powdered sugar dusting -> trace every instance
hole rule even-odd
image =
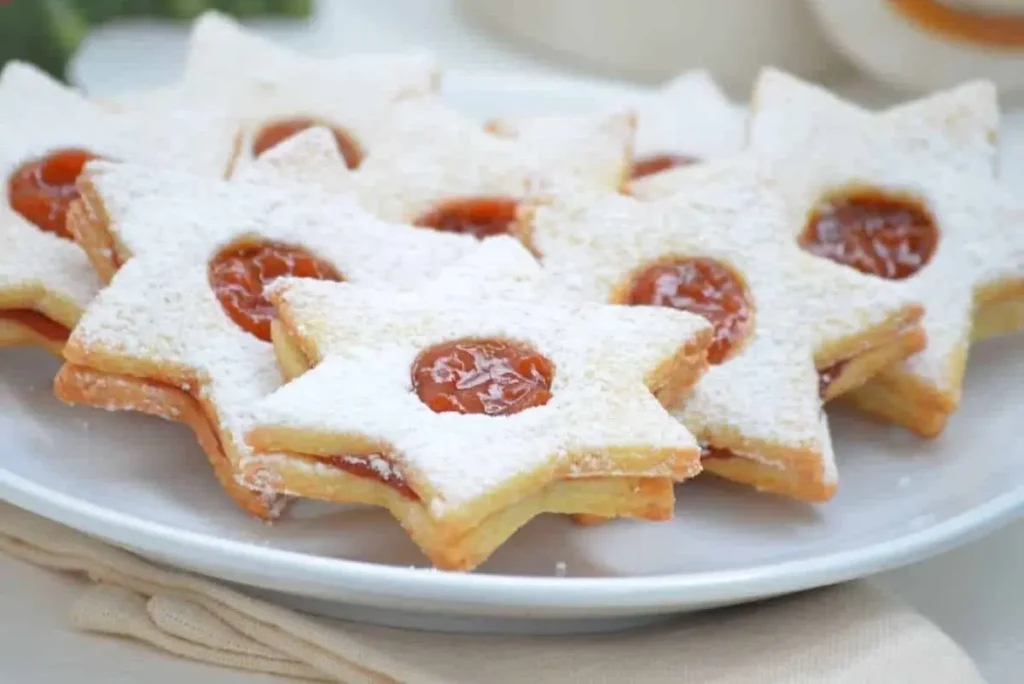
[[[752,146],[775,162],[778,187],[791,205],[787,234],[794,237],[823,196],[848,187],[870,187],[919,199],[936,220],[941,237],[928,265],[904,281],[878,281],[923,303],[927,311],[922,323],[928,336],[928,348],[889,372],[907,376],[946,395],[958,395],[962,372],[961,356],[970,338],[975,292],[987,286],[1024,279],[1024,204],[994,184],[995,140],[998,112],[994,88],[987,82],[973,83],[880,113],[866,112],[817,88],[777,72],[767,72],[758,85],[758,105],[752,117]],[[804,120],[816,122],[812,129],[800,127]],[[799,141],[799,148],[786,146]]]
[[[591,119],[578,130],[520,140],[485,132],[478,123],[455,111],[438,98],[423,98],[401,103],[383,125],[389,130],[390,141],[377,147],[353,175],[356,190],[363,204],[372,212],[388,220],[413,221],[444,200],[477,197],[507,197],[535,202],[543,202],[564,193],[605,192],[618,188],[626,172],[633,126],[632,116],[621,112]]]
[[[307,118],[343,129],[367,152],[389,139],[389,129],[383,125],[393,101],[400,97],[414,97],[435,91],[439,78],[436,62],[430,55],[420,52],[391,55],[362,55],[325,59],[301,55],[245,30],[233,20],[214,12],[207,12],[194,24],[184,78],[178,89],[180,97],[218,103],[231,108],[243,123],[242,162],[251,160],[252,141],[264,125],[285,119]]]
[[[242,183],[253,183],[279,186],[284,185],[313,186],[331,193],[351,193],[352,181],[351,175],[340,154],[331,131],[323,127],[315,127],[298,134],[265,152],[259,159],[242,162],[233,174],[233,180]]]
[[[782,449],[813,451],[819,455],[823,477],[835,477],[827,431],[821,430],[821,404],[814,360],[817,350],[889,319],[912,301],[903,293],[840,266],[807,258],[784,234],[787,216],[783,198],[771,190],[770,175],[751,156],[706,164],[688,169],[671,197],[646,203],[626,196],[609,196],[599,201],[541,209],[535,214],[533,237],[554,283],[560,283],[562,290],[584,300],[609,301],[637,269],[664,257],[700,257],[714,259],[728,266],[744,280],[755,311],[754,330],[729,360],[710,368],[677,414],[701,441],[747,453],[750,441],[764,442]],[[834,313],[821,317],[822,307],[814,302],[826,302]]]
[[[68,344],[70,355],[113,356],[116,369],[174,380],[183,390],[190,387],[213,413],[221,427],[227,452],[238,467],[250,456],[242,436],[251,423],[249,410],[254,402],[277,388],[281,382],[271,345],[244,332],[226,315],[208,282],[208,262],[221,248],[240,240],[267,240],[303,247],[329,263],[349,281],[408,286],[478,246],[475,239],[384,223],[361,210],[352,198],[330,195],[315,186],[301,192],[293,185],[274,187],[254,182],[213,181],[186,174],[127,165],[95,164],[87,173],[111,220],[110,230],[133,255],[86,313]]]
[[[152,162],[213,176],[224,174],[233,150],[234,125],[225,114],[209,110],[149,112],[144,115],[127,107],[113,115],[29,65],[10,61],[0,76],[0,177],[4,178],[0,191],[0,288],[24,294],[26,301],[46,310],[49,298],[57,300],[65,310],[80,311],[98,291],[100,282],[77,245],[40,230],[9,208],[6,179],[21,164],[62,148],[83,148],[109,159]],[[67,326],[75,323],[66,314],[57,318]],[[52,316],[62,307],[52,308],[42,312]]]
[[[438,518],[516,478],[546,468],[592,467],[591,475],[613,471],[646,472],[660,463],[651,463],[651,449],[694,450],[693,436],[663,409],[644,384],[647,375],[708,326],[701,318],[673,310],[565,303],[551,304],[527,297],[465,296],[467,285],[478,293],[488,287],[472,276],[477,260],[470,258],[460,266],[465,276],[451,274],[413,292],[383,291],[353,285],[288,279],[275,288],[274,298],[297,326],[305,346],[312,346],[321,360],[312,370],[274,393],[256,409],[258,426],[276,429],[282,451],[302,451],[289,445],[290,438],[311,431],[328,442],[357,433],[370,444],[388,444],[389,454],[433,490],[428,507]],[[422,348],[465,337],[511,339],[528,344],[552,361],[556,369],[549,403],[506,417],[433,412],[411,391],[410,369]]]
[[[637,159],[664,154],[695,158],[701,160],[715,159],[738,153],[744,145],[746,117],[743,107],[729,101],[707,71],[697,70],[683,73],[649,94],[621,103],[618,107],[628,106],[636,111],[636,129],[632,156]],[[501,119],[493,123],[494,128],[507,135],[514,135],[526,141],[574,134],[584,127],[587,117],[559,115],[541,115],[511,119]],[[648,176],[641,183],[651,182]]]
[[[877,113],[841,99],[826,89],[772,68],[762,71],[754,89],[750,122],[750,145],[765,157],[778,157],[801,151],[801,156],[826,154],[834,161],[842,161],[845,151],[861,146],[860,134],[882,127],[889,130],[890,140],[903,149],[925,154],[942,167],[985,175],[992,174],[997,151],[995,134],[1000,120],[995,85],[986,81],[976,81]],[[837,151],[830,143],[839,143],[842,147]]]
[[[680,75],[666,84],[659,91],[637,102],[638,122],[635,147],[637,157],[666,153],[695,157],[702,160],[715,159],[737,153],[744,147],[746,116],[743,108],[728,100],[707,71],[691,71]]]

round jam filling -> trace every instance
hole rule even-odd
[[[413,364],[412,381],[414,389],[421,400],[435,412],[451,412],[497,416],[514,414],[529,408],[544,405],[550,399],[554,365],[545,357],[523,344],[499,339],[465,339],[436,345],[422,352]]]
[[[227,247],[211,261],[209,268],[209,280],[224,310],[238,326],[261,340],[270,341],[271,337],[270,325],[275,315],[274,307],[265,294],[266,287],[277,278],[286,276],[338,281],[343,279],[331,266],[300,248],[273,243]]]
[[[634,279],[626,303],[634,305],[668,306],[702,316],[713,325],[713,340],[707,352],[708,363],[717,364],[727,359],[734,346],[746,336],[752,323],[753,312],[748,300],[743,282],[727,267],[713,259],[675,259],[656,262],[640,272]]]
[[[16,169],[8,180],[8,198],[11,208],[27,220],[43,230],[67,239],[72,238],[67,226],[66,215],[70,204],[80,196],[75,183],[87,162],[98,157],[90,152],[80,149],[62,149],[50,153],[44,157],[26,162]]]
[[[451,200],[441,204],[414,221],[415,225],[442,231],[469,234],[479,239],[513,232],[518,213],[518,202],[510,198],[491,197],[493,198],[472,198]]]
[[[333,134],[338,149],[343,157],[348,168],[353,169],[359,165],[363,156],[360,146],[348,133],[339,128],[330,126],[309,118],[294,118],[275,122],[264,126],[256,136],[253,142],[252,149],[253,155],[257,157],[288,139],[304,131],[317,126],[324,126],[330,129]]]
[[[673,154],[657,154],[638,159],[633,162],[630,175],[633,180],[671,169],[699,163],[699,159],[689,156]]]
[[[929,263],[936,249],[939,237],[937,225],[930,213],[919,204],[904,198],[889,196],[878,192],[865,190],[834,196],[823,201],[813,212],[799,240],[801,247],[811,253],[854,268],[863,273],[898,281],[910,277]]]

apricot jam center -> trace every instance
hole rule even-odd
[[[747,335],[752,324],[753,310],[748,300],[744,284],[728,267],[712,259],[699,258],[695,259],[671,259],[655,262],[637,274],[628,293],[626,303],[636,305],[668,306],[702,316],[714,326],[714,337],[707,354],[709,363],[718,364],[726,360],[737,343]]]
[[[221,251],[211,262],[209,268],[209,280],[224,310],[238,326],[261,340],[270,341],[271,335],[270,326],[275,314],[274,307],[265,294],[266,287],[278,278],[286,276],[336,281],[344,279],[330,265],[300,248],[268,242],[263,243],[229,247]]]
[[[452,412],[496,416],[511,415],[530,408],[543,405],[550,399],[554,365],[547,358],[523,344],[500,339],[465,339],[436,345],[422,352],[413,364],[412,373],[413,387],[420,399],[435,412]]]
[[[925,208],[914,201],[869,190],[864,190],[835,196],[827,199],[816,207],[799,239],[800,246],[808,252],[854,268],[863,273],[893,280],[901,280],[912,276],[929,263],[937,247],[939,236],[935,220]]]
[[[76,181],[87,162],[98,157],[85,149],[68,149],[56,150],[43,157],[25,162],[13,172],[8,181],[8,200],[12,209],[39,228],[67,239],[73,238],[67,226],[66,215],[71,203],[79,197]]]

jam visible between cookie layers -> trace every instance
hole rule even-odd
[[[728,449],[702,444],[701,447],[701,460],[721,460],[739,458],[739,456],[734,452]]]
[[[518,216],[518,201],[512,198],[492,197],[481,197],[449,200],[439,205],[414,221],[415,225],[442,231],[469,234],[479,239],[499,235],[512,233]]]
[[[515,414],[526,409],[546,404],[551,396],[553,365],[547,358],[523,344],[500,339],[464,339],[436,345],[422,352],[412,366],[412,380],[414,389],[421,400],[435,412],[452,412],[498,416]]]
[[[8,200],[12,209],[41,229],[67,239],[72,238],[66,224],[66,213],[71,203],[80,196],[75,183],[87,162],[99,158],[87,150],[70,148],[52,152],[43,157],[26,162],[16,169],[8,180]]]
[[[656,262],[637,274],[627,295],[626,303],[634,305],[646,305],[667,306],[703,316],[714,326],[714,337],[707,353],[708,363],[719,364],[726,360],[733,349],[749,332],[753,314],[743,282],[727,267],[713,259],[673,259]]]
[[[849,359],[836,362],[829,366],[819,371],[819,396],[824,398],[830,386],[842,373],[849,362]]]
[[[41,336],[53,341],[60,342],[66,341],[70,334],[70,330],[66,327],[44,315],[31,309],[9,309],[0,311],[0,319],[14,322],[32,330]]]
[[[372,479],[390,487],[405,498],[417,502],[420,498],[410,486],[400,471],[380,455],[360,456],[346,456],[329,457],[323,460],[332,466],[356,476]]]
[[[939,237],[936,221],[923,206],[911,200],[871,190],[859,190],[827,198],[814,210],[799,241],[802,248],[814,254],[854,268],[863,273],[899,281],[912,276],[929,263],[936,249]]]
[[[701,162],[698,158],[684,155],[670,154],[658,154],[639,158],[633,162],[630,175],[631,179],[637,179],[674,168],[693,165]]]
[[[209,268],[209,280],[223,308],[233,321],[243,329],[261,340],[270,341],[271,337],[270,326],[275,314],[274,307],[265,294],[266,287],[277,278],[288,276],[323,280],[340,281],[344,279],[330,265],[300,248],[269,242],[226,247],[211,262]]]
[[[253,155],[257,157],[286,140],[304,131],[317,126],[323,126],[331,130],[339,151],[343,157],[348,168],[355,169],[362,162],[363,154],[361,148],[354,138],[342,129],[322,123],[310,118],[295,118],[275,122],[265,125],[258,133],[253,141],[252,150]]]

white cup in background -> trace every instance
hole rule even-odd
[[[1019,0],[809,0],[826,33],[839,50],[871,76],[901,87],[921,91],[940,89],[974,78],[982,77],[994,80],[1004,94],[1024,91],[1024,3]]]
[[[522,45],[560,55],[569,61],[610,74],[654,82],[664,80],[687,69],[706,68],[732,95],[744,98],[761,65],[771,64],[806,77],[820,77],[835,65],[838,58],[823,36],[805,0],[459,0],[466,11],[490,27]]]

